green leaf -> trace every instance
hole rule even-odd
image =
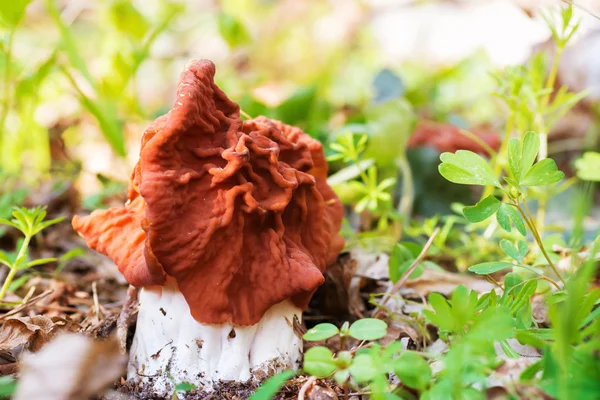
[[[2,218],[0,218],[0,225],[7,225],[15,228],[23,232],[24,233],[21,225],[12,221]]]
[[[422,392],[427,388],[432,378],[432,372],[428,364],[422,356],[414,352],[404,351],[394,362],[394,371],[402,383],[407,386]]]
[[[149,25],[142,14],[137,10],[131,2],[123,0],[117,0],[112,3],[110,10],[110,16],[113,23],[117,30],[126,34],[140,41],[145,36],[149,29]]]
[[[32,0],[3,0],[0,9],[0,17],[5,24],[9,27],[13,29],[19,24],[25,13],[25,10],[31,1]]]
[[[330,323],[321,323],[308,330],[303,336],[303,339],[309,341],[319,341],[327,339],[339,334],[339,329],[334,325]]]
[[[287,381],[296,375],[296,371],[288,370],[290,371],[284,371],[278,374],[271,377],[262,384],[257,390],[248,400],[269,400],[273,399],[276,394],[285,383]]]
[[[4,252],[0,250],[0,263],[10,268],[12,267],[12,263],[7,254]]]
[[[509,141],[508,150],[508,159],[509,167],[515,179],[517,184],[520,179],[521,175],[522,165],[522,159],[521,144],[519,140],[514,138]]]
[[[197,388],[196,387],[196,386],[188,382],[182,382],[175,385],[175,389],[176,391],[187,392]]]
[[[564,178],[564,173],[558,169],[554,160],[550,159],[544,159],[537,163],[532,167],[521,181],[521,184],[525,186],[538,186],[545,185],[557,182]]]
[[[466,338],[468,340],[483,340],[487,341],[492,340],[498,341],[507,339],[515,336],[515,332],[514,321],[511,315],[505,307],[495,307],[493,308],[489,308],[477,315],[475,323],[470,328]]]
[[[396,163],[399,158],[404,157],[407,143],[414,130],[416,119],[414,110],[411,104],[404,98],[397,98],[388,101],[377,103],[371,103],[362,110],[367,121],[369,140],[368,146],[365,152],[365,157],[376,159],[378,165],[392,168]]]
[[[519,240],[516,247],[509,241],[505,239],[500,241],[500,246],[504,253],[518,262],[521,263],[527,254],[529,250],[527,242],[523,240]]]
[[[354,338],[360,340],[376,340],[384,337],[387,331],[387,324],[383,321],[378,319],[370,318],[364,318],[354,322],[349,329],[349,335]]]
[[[458,150],[455,154],[446,152],[439,156],[442,162],[438,168],[441,175],[449,181],[460,184],[467,184],[487,186],[495,186],[501,189],[502,187],[494,175],[490,165],[482,157],[475,153],[467,150]]]
[[[521,166],[521,170],[519,176],[520,177],[516,179],[521,183],[521,179],[526,176],[535,161],[540,146],[540,142],[539,135],[532,131],[528,131],[523,140],[522,155]]]
[[[54,219],[38,223],[34,226],[33,227],[33,232],[32,234],[34,235],[40,232],[50,226],[58,223],[64,220],[64,217],[59,217]]]
[[[519,379],[520,382],[527,382],[533,380],[538,373],[538,372],[542,371],[543,367],[543,363],[542,360],[539,360],[531,364],[524,369],[521,373]]]
[[[285,122],[285,123],[294,125],[299,124],[307,120],[314,105],[317,100],[317,86],[312,85],[299,88],[299,89],[294,92],[275,109],[275,118]]]
[[[17,290],[27,283],[27,281],[31,278],[30,274],[25,273],[13,281],[9,287],[9,291],[14,293]]]
[[[29,269],[29,268],[53,262],[57,260],[56,258],[43,258],[41,259],[37,259],[29,262],[23,265],[19,266],[19,270]]]
[[[339,370],[334,373],[333,378],[337,383],[341,385],[345,383],[349,378],[350,377],[350,373],[349,369],[341,369],[343,370]]]
[[[250,43],[251,37],[248,31],[242,22],[237,18],[221,11],[218,15],[218,27],[220,35],[225,41],[229,47],[233,49]]]
[[[105,102],[101,100],[94,101],[84,96],[80,96],[79,98],[81,105],[89,111],[96,119],[104,136],[107,141],[118,155],[124,157],[126,154],[125,145],[125,141],[122,128],[122,124],[119,120],[113,107],[105,104]]]
[[[370,354],[358,354],[354,359],[349,369],[351,374],[355,380],[359,383],[368,382],[372,380],[379,374],[378,368]]]
[[[395,245],[390,256],[389,263],[389,271],[390,279],[394,284],[399,280],[422,250],[422,247],[415,243],[409,242],[402,242]],[[410,277],[412,279],[417,279],[424,271],[424,265],[419,265]]]
[[[37,95],[37,92],[41,84],[55,67],[57,52],[55,49],[45,61],[38,65],[34,71],[20,80],[17,85],[15,92],[20,99],[23,99],[24,97]]]
[[[4,376],[0,377],[0,397],[8,397],[13,396],[16,390],[16,387],[17,383],[13,377],[9,376]]]
[[[337,185],[351,180],[356,178],[360,175],[361,171],[364,171],[375,164],[375,159],[365,159],[356,164],[351,165],[342,169],[331,175],[327,179],[327,183],[331,186]],[[333,148],[333,144],[329,145]]]
[[[304,356],[304,366],[303,364],[304,371],[319,378],[323,378],[329,376],[334,373],[337,367],[334,359],[332,351],[325,347],[319,346],[308,349]]]
[[[582,157],[575,161],[575,166],[577,170],[577,177],[582,180],[593,181],[600,181],[600,153],[594,152],[585,152]]]
[[[63,20],[59,10],[55,3],[55,0],[48,0],[46,3],[50,15],[58,27],[61,35],[61,46],[68,58],[72,66],[78,70],[86,79],[93,88],[97,88],[96,83],[88,69],[85,61],[78,49],[72,31],[69,27]]]
[[[503,262],[495,261],[493,262],[485,262],[477,264],[468,268],[468,270],[472,272],[480,275],[484,275],[491,274],[510,267],[515,265],[509,262]]]
[[[500,341],[499,342],[501,347],[506,356],[507,356],[514,359],[520,358],[520,356],[512,347],[508,342],[507,340],[502,340]]]
[[[511,222],[524,237],[527,233],[526,231],[525,224],[521,216],[514,206],[503,203],[496,213],[497,220],[500,226],[507,232],[511,232]]]
[[[463,208],[463,213],[466,219],[471,222],[475,223],[480,222],[485,220],[491,216],[499,209],[502,204],[502,202],[492,195],[491,195],[483,199],[473,206],[468,206]]]
[[[428,302],[435,312],[428,310],[423,310],[424,315],[433,323],[443,330],[448,331],[453,331],[456,325],[452,313],[452,309],[445,297],[435,291],[428,296]]]

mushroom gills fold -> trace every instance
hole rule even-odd
[[[172,280],[165,287],[148,287],[141,289],[139,296],[139,310],[136,331],[130,351],[128,370],[128,379],[159,395],[170,397],[176,384],[188,382],[209,393],[219,381],[231,381],[246,382],[252,380],[258,381],[266,377],[285,370],[298,368],[302,352],[302,339],[293,331],[294,318],[300,319],[302,311],[288,299],[271,307],[257,324],[249,326],[236,326],[228,323],[219,325],[208,325],[197,322],[191,315],[188,304]]]

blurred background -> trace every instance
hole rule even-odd
[[[141,134],[151,121],[169,110],[174,100],[178,76],[188,59],[211,58],[217,66],[216,83],[250,116],[266,115],[300,127],[327,145],[348,131],[369,135],[363,161],[376,164],[381,177],[398,176],[399,213],[387,214],[385,220],[403,218],[412,213],[429,216],[449,211],[452,201],[460,201],[472,196],[457,186],[445,186],[437,172],[438,152],[467,148],[486,154],[485,145],[499,147],[508,107],[492,93],[500,91],[506,66],[527,64],[536,51],[549,61],[555,51],[547,21],[565,1],[521,0],[456,0],[442,1],[380,0],[200,0],[178,1],[156,0],[16,0],[2,4],[0,151],[0,213],[10,215],[10,206],[21,203],[46,204],[59,197],[70,197],[71,212],[122,203],[130,171],[137,160]],[[581,25],[561,58],[556,86],[566,84],[572,93],[588,88],[585,99],[557,122],[550,133],[549,153],[569,172],[576,154],[598,148],[600,80],[600,1],[578,0],[572,12]],[[352,204],[356,194],[348,180],[357,174],[346,170],[331,181],[346,204]],[[344,169],[345,164],[332,158],[332,173]],[[460,133],[459,127],[479,137],[479,141]]]

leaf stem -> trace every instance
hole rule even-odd
[[[544,246],[540,235],[536,227],[526,202],[524,199],[523,203],[525,207],[525,212],[519,204],[516,204],[517,209],[518,209],[529,228],[541,251],[547,261],[549,265],[562,283],[565,284],[565,282],[562,276],[550,258]]]
[[[0,301],[3,299],[8,289],[12,282],[17,271],[17,269],[15,268],[10,268],[9,272],[6,278],[0,291]]]
[[[544,116],[547,107],[550,101],[551,91],[555,85],[560,60],[564,49],[559,43],[556,43],[556,47],[551,68],[544,89],[548,90],[548,93],[544,94],[541,99],[537,114],[535,118],[536,126],[540,139],[540,144],[538,156],[538,161],[548,158],[548,134],[546,125],[544,120]],[[542,193],[540,196],[536,218],[539,231],[543,233],[545,226],[547,199],[546,193]]]
[[[18,271],[19,263],[25,256],[30,242],[32,237],[30,235],[26,235],[22,243],[18,254],[15,262],[9,268],[9,272],[5,279],[5,280],[0,291],[0,301],[3,299],[15,276]]]
[[[547,281],[557,288],[558,290],[562,290],[561,289],[557,282],[537,271],[529,266],[524,264],[519,264],[518,267],[523,268],[537,275],[539,278]]]

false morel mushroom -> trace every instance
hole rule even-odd
[[[127,204],[122,207],[95,211],[88,217],[74,217],[73,225],[90,247],[109,256],[130,284],[140,288],[138,320],[130,352],[128,379],[159,395],[171,395],[177,382],[190,382],[208,391],[220,380],[246,381],[298,366],[302,350],[302,339],[294,332],[294,325],[316,289],[324,280],[323,272],[336,258],[344,245],[339,233],[343,211],[340,201],[326,182],[327,166],[321,144],[299,129],[264,117],[241,121],[239,106],[230,100],[214,83],[215,66],[211,61],[200,60],[189,62],[180,78],[175,105],[170,112],[156,120],[144,133],[139,162],[132,172]]]

